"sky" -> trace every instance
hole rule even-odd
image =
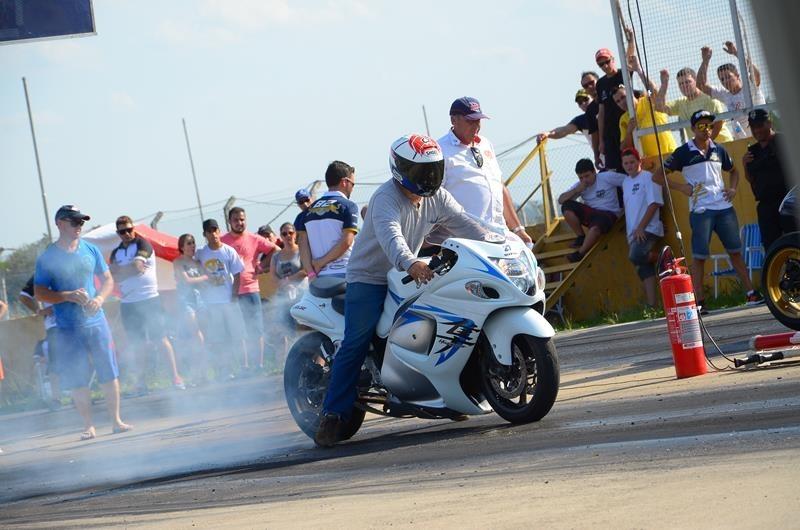
[[[184,231],[201,232],[181,119],[186,118],[205,216],[221,218],[222,203],[232,195],[247,210],[251,230],[264,223],[290,202],[296,189],[323,177],[327,163],[338,158],[355,166],[360,184],[388,179],[388,146],[405,133],[426,131],[421,106],[425,106],[433,138],[447,133],[449,104],[464,94],[476,97],[492,120],[485,120],[482,131],[500,151],[536,133],[568,122],[578,111],[573,99],[581,70],[594,69],[594,52],[602,46],[616,50],[609,4],[606,0],[381,2],[355,0],[294,2],[287,0],[94,0],[97,36],[0,46],[0,198],[0,247],[11,248],[39,239],[46,229],[21,78],[27,78],[51,220],[59,204],[75,204],[93,217],[91,224],[107,224],[123,213],[148,222],[156,211],[168,211],[158,228],[176,235]],[[365,204],[375,186],[360,185],[352,198]],[[273,224],[292,219],[297,212],[293,206]]]

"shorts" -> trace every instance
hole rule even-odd
[[[122,321],[128,340],[132,344],[139,344],[161,340],[166,334],[164,324],[164,312],[160,297],[157,296],[143,301],[120,304],[120,312]]]
[[[646,239],[643,241],[634,240],[629,242],[629,259],[634,265],[638,275],[641,280],[645,280],[655,275],[654,259],[651,253],[660,237],[645,231]]]
[[[729,254],[742,252],[742,245],[740,237],[738,220],[733,207],[721,210],[706,210],[701,213],[690,212],[690,225],[692,230],[691,243],[693,257],[697,259],[707,259],[710,254],[709,248],[712,232],[716,233],[725,249]]]
[[[245,336],[245,332],[242,314],[239,304],[236,302],[227,302],[229,303],[207,304],[201,314],[202,326],[203,333],[206,340],[211,343],[224,343],[230,341],[239,341],[243,340]]]
[[[590,228],[597,226],[603,233],[607,233],[613,226],[617,219],[617,215],[611,212],[596,209],[574,200],[568,200],[563,203],[561,208],[563,213],[571,211],[577,216],[581,224]]]
[[[238,302],[242,315],[247,336],[252,339],[257,339],[263,336],[264,331],[263,324],[262,304],[259,292],[253,293],[238,294]]]
[[[53,334],[59,358],[59,374],[62,387],[67,390],[88,387],[91,380],[93,369],[96,373],[98,380],[101,384],[110,382],[118,378],[119,373],[110,330],[104,317],[101,323],[87,327],[73,328],[56,328]]]

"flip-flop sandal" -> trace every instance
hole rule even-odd
[[[96,438],[96,432],[93,426],[85,431],[81,433],[80,438],[81,441],[85,441],[90,440]]]
[[[112,434],[117,434],[127,432],[133,430],[133,426],[131,425],[125,424],[122,426],[114,426],[112,429]]]

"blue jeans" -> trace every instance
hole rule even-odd
[[[722,210],[707,210],[701,213],[690,213],[690,225],[692,230],[691,243],[693,257],[697,259],[707,259],[709,255],[709,248],[712,232],[716,232],[723,246],[728,254],[739,253],[743,250],[739,232],[739,227],[737,217],[733,207]]]
[[[118,378],[119,372],[113,347],[113,342],[110,329],[104,316],[99,323],[85,327],[55,328],[56,347],[59,355],[59,366],[62,388],[66,390],[88,387],[94,369],[100,384],[107,383]]]
[[[377,285],[357,282],[348,284],[345,299],[345,333],[341,346],[333,361],[330,382],[323,406],[324,413],[333,412],[346,419],[350,416],[357,394],[357,384],[360,372],[381,315],[388,287],[384,285]]]

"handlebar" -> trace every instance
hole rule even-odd
[[[434,255],[428,264],[428,268],[433,271],[437,272],[442,269],[449,264],[449,258],[438,255]],[[410,275],[406,275],[400,282],[405,285],[409,283],[414,280]],[[447,251],[454,255],[456,255],[451,251]]]

